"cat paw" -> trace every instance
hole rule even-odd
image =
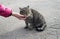
[[[33,30],[33,28],[28,28],[29,30]]]
[[[28,29],[27,25],[25,28],[24,26],[24,29]]]

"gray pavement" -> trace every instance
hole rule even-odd
[[[0,0],[0,3],[5,5],[7,7],[12,8],[13,11],[18,12],[19,12],[19,7],[23,7],[29,5],[31,9],[32,8],[35,9],[41,13],[45,18],[47,23],[47,27],[45,31],[41,32],[37,32],[33,30],[32,31],[28,30],[26,30],[24,29],[25,25],[24,21],[22,20],[18,20],[17,18],[10,16],[12,17],[5,18],[0,16],[0,39],[60,39],[60,0]]]

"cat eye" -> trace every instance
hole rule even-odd
[[[24,12],[26,10],[22,10],[19,12]]]
[[[21,14],[23,11],[20,11]]]
[[[20,14],[25,13],[22,11],[20,11]]]

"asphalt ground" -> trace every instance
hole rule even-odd
[[[25,25],[24,21],[22,20],[20,20],[12,16],[11,16],[7,18],[1,17],[0,15],[0,39],[60,39],[60,0],[0,0],[0,3],[5,5],[5,6],[10,8],[15,12],[19,13],[19,7],[24,7],[29,5],[30,7],[31,8],[32,8],[40,12],[44,17],[47,23],[47,29],[46,27],[45,31],[41,32],[37,32],[33,30],[32,31],[28,30],[26,30],[24,29]]]

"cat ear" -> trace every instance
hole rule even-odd
[[[19,7],[20,11],[22,8]]]

